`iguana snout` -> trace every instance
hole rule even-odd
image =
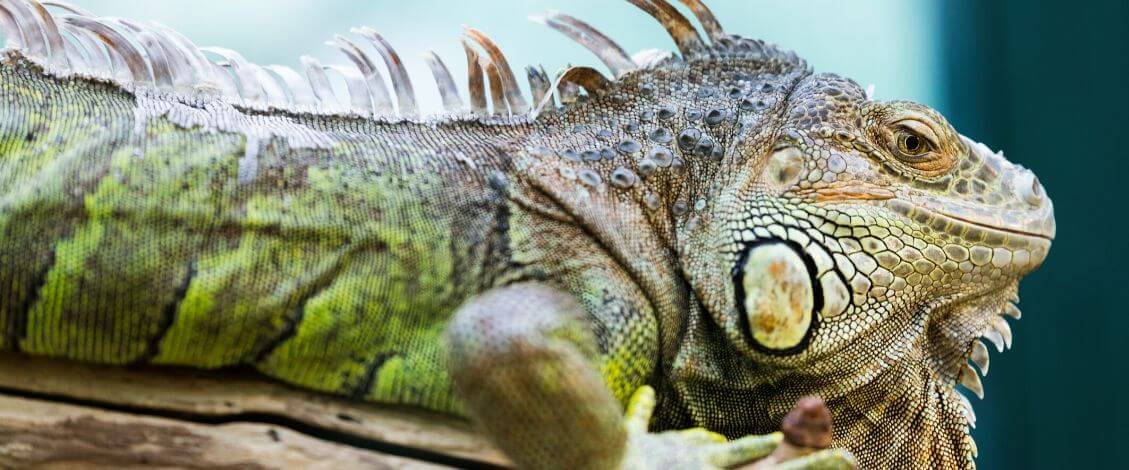
[[[919,191],[907,192],[905,198],[920,209],[968,229],[967,239],[982,234],[986,238],[1014,238],[1045,251],[1056,232],[1053,204],[1034,172],[1006,160],[1002,153],[992,151],[985,145],[962,136],[962,140],[969,150],[963,168],[949,182],[946,192]],[[1039,263],[1034,261],[1032,268]]]

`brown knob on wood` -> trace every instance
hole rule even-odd
[[[814,396],[809,396],[800,399],[783,420],[782,429],[785,440],[792,445],[803,448],[824,449],[830,446],[832,442],[832,421],[830,413],[822,399]]]

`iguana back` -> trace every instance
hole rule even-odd
[[[259,114],[212,99],[195,104],[123,90],[119,85],[82,78],[59,79],[13,53],[0,70],[0,100],[8,107],[0,126],[0,266],[0,320],[3,349],[95,362],[172,364],[211,368],[249,364],[269,375],[307,387],[371,399],[449,409],[453,406],[441,359],[440,338],[447,316],[466,298],[492,285],[510,266],[506,204],[488,176],[507,169],[487,134],[500,141],[516,127],[464,121],[384,123],[357,117]]]

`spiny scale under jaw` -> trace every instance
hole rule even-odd
[[[1002,353],[1006,349],[1010,349],[1012,342],[1012,332],[1010,326],[1005,317],[1006,316],[1018,319],[1021,317],[1021,313],[1015,305],[1009,303],[1001,314],[993,317],[986,332],[981,336],[990,342],[996,347],[997,351]]]
[[[315,113],[346,113],[382,118],[415,119],[419,113],[415,91],[401,60],[389,43],[371,27],[352,28],[351,32],[367,40],[380,57],[394,92],[389,94],[383,72],[367,51],[349,38],[339,35],[325,43],[341,52],[353,66],[325,65],[309,56],[301,56],[302,72],[280,65],[259,66],[229,48],[201,48],[171,28],[155,23],[142,24],[127,20],[97,17],[88,11],[59,0],[0,0],[0,31],[7,39],[6,45],[59,76],[87,76],[115,82],[123,86],[152,88],[194,98],[200,94],[219,97],[233,104],[262,109],[272,108]],[[553,81],[540,69],[527,69],[534,108],[525,97],[501,48],[483,32],[467,27],[464,41],[468,62],[469,107],[460,99],[454,78],[442,60],[432,51],[424,56],[434,76],[446,112],[470,113],[470,117],[511,116],[535,118],[545,107],[567,106],[578,101],[580,87],[591,93],[600,93],[614,82],[588,66],[562,70]],[[808,66],[794,54],[760,42],[726,34],[710,10],[699,0],[680,0],[697,18],[712,44],[707,44],[692,23],[666,0],[627,0],[660,22],[676,43],[683,58],[652,50],[631,57],[612,39],[581,20],[553,11],[537,19],[592,51],[611,71],[614,80],[636,70],[704,56],[789,62],[800,69]],[[344,83],[348,97],[336,96],[333,76]]]
[[[977,419],[972,405],[968,398],[963,395],[958,393],[957,395],[959,398],[966,417],[967,422],[971,428],[975,428]]]
[[[1010,317],[1016,320],[1020,320],[1022,317],[1022,313],[1017,305],[1020,301],[1017,290],[1008,293],[1008,298],[1003,310],[1002,315]]]
[[[980,340],[974,340],[969,359],[972,363],[976,365],[982,375],[986,376],[989,370],[990,360],[988,349]]]
[[[978,397],[982,399],[984,395],[984,389],[980,376],[988,376],[990,361],[988,348],[979,338],[972,341],[965,355],[966,360],[961,369],[957,379],[960,384]],[[996,347],[997,351],[1002,353],[1005,349],[1011,347],[1012,333],[1006,317],[1017,319],[1021,318],[1021,312],[1013,302],[1019,299],[1015,299],[1005,303],[1003,310],[999,315],[993,316],[989,323],[987,331],[982,335],[982,339],[988,340]],[[970,425],[974,425],[975,418],[973,414],[970,420]],[[968,410],[971,414],[971,404],[967,404]]]
[[[984,392],[980,377],[972,367],[971,365],[965,364],[959,378],[961,384],[979,398],[983,400]]]

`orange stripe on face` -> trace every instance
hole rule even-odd
[[[817,189],[813,191],[815,195],[816,202],[834,202],[856,200],[885,200],[892,199],[896,196],[895,193],[887,189],[866,185],[853,185],[841,187]]]

